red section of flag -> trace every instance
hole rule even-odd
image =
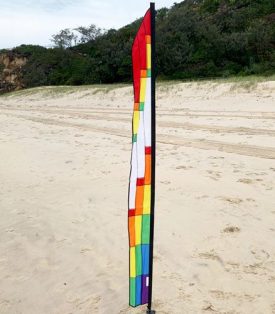
[[[147,155],[151,155],[151,147],[145,147],[145,154]]]
[[[145,70],[146,68],[146,36],[151,36],[151,12],[152,11],[148,10],[139,29],[139,30],[133,44],[132,51],[133,72],[134,90],[134,94],[135,102],[138,103],[140,102],[140,86],[141,70]]]
[[[132,209],[128,210],[128,217],[136,216],[135,215],[135,209]]]
[[[138,178],[137,181],[137,186],[143,186],[144,184],[144,180],[145,182],[144,178]]]

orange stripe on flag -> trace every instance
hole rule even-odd
[[[136,245],[135,242],[135,217],[133,216],[131,217],[129,217],[129,233],[130,247],[134,247]]]
[[[146,78],[147,76],[147,70],[141,70],[141,78]]]
[[[151,36],[150,35],[146,35],[146,44],[151,44]]]
[[[145,158],[145,185],[147,185],[151,184],[151,155],[146,155]]]
[[[142,215],[143,211],[143,207],[144,191],[144,186],[137,186],[136,189],[136,215]]]

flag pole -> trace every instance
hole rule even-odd
[[[152,142],[151,163],[152,161],[151,169],[152,173],[151,174],[151,210],[150,233],[150,250],[149,254],[150,258],[149,271],[149,296],[147,314],[155,314],[155,311],[152,310],[152,296],[153,274],[153,260],[154,238],[154,222],[155,200],[155,175],[156,153],[156,86],[156,70],[155,72],[156,67],[155,56],[156,52],[155,39],[155,18],[156,14],[155,7],[155,3],[151,2],[150,4],[151,16],[151,45],[152,49],[151,54],[151,98],[152,102],[151,107],[152,112],[151,113]]]

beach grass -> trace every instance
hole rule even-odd
[[[117,89],[131,86],[131,83],[120,83],[116,84],[97,84],[93,85],[71,86],[47,86],[30,88],[12,92],[7,93],[0,95],[0,99],[4,99],[16,97],[28,97],[40,95],[44,98],[59,98],[67,95],[81,92],[82,94],[80,97],[91,95],[102,94],[106,94]],[[200,78],[192,80],[157,80],[157,89],[163,92],[167,91],[171,88],[183,83],[186,84],[193,84],[195,83],[199,85],[206,84],[223,84],[230,83],[232,84],[231,89],[233,91],[240,89],[251,91],[257,84],[269,81],[275,81],[275,74],[270,76],[260,76],[256,75],[246,76],[234,76],[226,78],[220,78],[204,79]]]

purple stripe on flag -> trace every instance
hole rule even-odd
[[[148,275],[142,275],[142,304],[147,304],[149,300],[148,295],[149,297],[149,279]]]

